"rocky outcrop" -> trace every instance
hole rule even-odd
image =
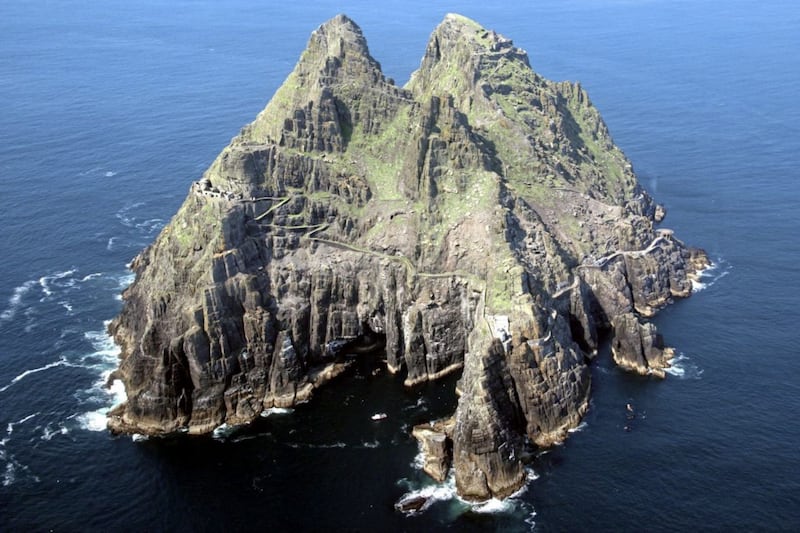
[[[549,82],[531,70],[526,53],[507,39],[463,17],[449,14],[431,36],[420,68],[403,89],[384,77],[358,26],[340,15],[315,30],[298,64],[264,110],[233,139],[191,189],[184,204],[154,242],[131,263],[137,278],[124,293],[124,308],[109,328],[122,350],[116,377],[124,382],[128,399],[108,416],[112,431],[157,434],[179,431],[205,434],[221,424],[246,424],[266,409],[303,403],[346,366],[346,354],[383,351],[390,371],[402,373],[408,386],[460,371],[458,407],[450,420],[414,430],[426,454],[425,471],[442,480],[452,467],[459,493],[470,500],[509,496],[525,482],[523,458],[531,445],[547,446],[562,439],[586,411],[591,387],[588,364],[604,335],[610,335],[616,362],[638,372],[662,376],[670,354],[647,319],[673,298],[691,294],[691,277],[707,263],[703,252],[687,248],[669,231],[654,228],[665,213],[638,184],[627,159],[613,143],[600,116],[579,84]]]
[[[437,481],[442,482],[447,478],[452,462],[452,455],[453,433],[455,421],[451,418],[415,426],[412,431],[412,435],[419,441],[424,463],[423,470]]]

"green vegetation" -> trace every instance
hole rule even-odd
[[[475,22],[459,15],[449,15],[437,42],[437,56],[426,58],[428,68],[413,75],[407,86],[415,102],[383,95],[380,87],[365,87],[366,80],[344,77],[331,83],[337,102],[343,102],[353,120],[340,120],[345,152],[321,155],[283,147],[279,150],[283,158],[310,157],[329,168],[330,190],[315,190],[312,185],[284,191],[255,218],[267,228],[303,232],[303,238],[405,264],[410,279],[455,274],[439,272],[421,272],[414,259],[375,251],[364,243],[377,244],[398,235],[408,235],[423,261],[434,259],[448,247],[447,237],[463,223],[481,220],[489,237],[486,264],[474,266],[485,269],[485,306],[493,313],[510,313],[522,294],[523,270],[502,233],[507,209],[499,204],[504,190],[524,199],[538,214],[547,213],[558,222],[556,239],[570,239],[574,250],[585,250],[578,217],[563,211],[561,189],[585,193],[591,188],[616,199],[626,196],[635,182],[622,153],[613,146],[600,117],[578,85],[545,81],[531,70],[524,54]],[[325,60],[317,44],[310,46],[267,107],[243,133],[241,139],[254,142],[276,141],[285,120],[296,110],[320,99],[322,70]],[[171,230],[178,245],[186,250],[223,215],[207,202],[183,228]],[[368,224],[358,242],[343,242],[333,226],[312,223],[311,209],[325,205],[342,220]],[[280,210],[299,195],[307,199],[299,213],[288,213]],[[440,98],[436,124],[428,124],[432,96]],[[368,187],[371,194],[370,202],[353,201]],[[481,151],[492,160],[488,168],[475,154]],[[283,215],[279,225],[272,221],[278,211]],[[450,101],[467,122],[450,108]],[[474,251],[475,242],[462,244]],[[473,284],[480,282],[475,276],[468,276]]]

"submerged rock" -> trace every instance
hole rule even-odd
[[[399,501],[395,503],[395,508],[399,511],[411,514],[422,510],[428,501],[428,498],[420,495],[406,495],[399,500]]]
[[[432,34],[420,67],[402,89],[383,75],[356,23],[341,14],[315,30],[298,64],[264,110],[230,142],[190,191],[182,207],[153,243],[131,263],[137,278],[124,294],[124,308],[109,328],[122,350],[116,377],[124,382],[128,400],[108,415],[111,431],[157,434],[179,430],[206,434],[222,424],[247,424],[267,409],[308,401],[319,387],[343,371],[347,354],[384,350],[389,371],[403,373],[408,386],[460,371],[458,406],[447,428],[414,431],[429,455],[425,470],[442,480],[452,464],[459,493],[468,500],[508,496],[525,482],[522,459],[531,443],[544,447],[563,439],[587,410],[590,388],[588,365],[602,335],[611,334],[615,361],[636,372],[662,375],[670,354],[647,319],[674,297],[689,296],[692,276],[708,262],[702,251],[689,249],[668,231],[653,228],[665,213],[638,184],[627,159],[613,143],[602,119],[579,84],[550,82],[532,71],[526,53],[504,38],[463,17],[449,14]]]

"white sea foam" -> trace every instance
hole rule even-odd
[[[94,167],[92,168],[87,170],[78,174],[81,176],[85,176],[96,173],[104,169],[101,168],[103,167]]]
[[[108,321],[103,321],[104,329],[102,330],[89,331],[84,334],[85,338],[90,341],[93,347],[96,351],[95,353],[103,354],[104,356],[116,358],[120,351],[118,346],[114,342],[112,337],[107,332],[106,327],[111,323]],[[115,363],[115,358],[110,360]]]
[[[378,448],[380,445],[379,441],[375,440],[376,441],[368,442],[362,442],[362,446],[365,448],[374,449],[374,448]]]
[[[0,392],[4,392],[12,386],[28,376],[37,373],[53,368],[61,366],[65,366],[72,367],[77,366],[62,358],[56,361],[37,368],[27,370],[14,377],[9,383],[2,387],[0,387]]]
[[[118,173],[114,171],[108,171],[103,175],[106,177],[112,177],[116,175]]]
[[[65,435],[69,433],[68,429],[63,423],[59,423],[58,428],[53,428],[51,423],[48,423],[42,430],[41,440],[50,441],[54,436],[59,435]]]
[[[91,388],[82,392],[87,395],[83,399],[84,402],[92,404],[103,404],[102,407],[79,414],[74,415],[76,420],[81,428],[90,431],[103,431],[106,429],[107,415],[111,409],[127,400],[124,384],[121,380],[114,380],[110,386],[106,386],[111,370],[108,370],[101,373],[100,377]]]
[[[112,406],[118,405],[126,401],[127,397],[125,389],[124,384],[121,380],[117,379],[112,381],[112,383],[108,390],[113,400]]]
[[[105,321],[103,330],[85,332],[83,337],[91,343],[94,351],[80,357],[81,367],[97,372],[98,378],[90,388],[76,393],[82,403],[99,407],[74,416],[81,428],[90,431],[105,431],[106,425],[107,413],[115,406],[127,400],[124,384],[121,380],[113,380],[109,385],[109,377],[116,366],[120,349],[106,332],[109,321]]]
[[[135,434],[132,434],[131,438],[133,442],[141,442],[149,440],[149,437],[145,435],[137,433],[133,433]]]
[[[120,348],[115,344],[113,339],[107,332],[107,328],[111,321],[104,321],[102,330],[88,331],[84,333],[84,338],[89,341],[95,351],[85,355],[81,359],[82,363],[90,363],[90,367],[94,368],[99,363],[103,364],[100,370],[109,370],[115,368],[120,352]]]
[[[8,461],[6,467],[3,477],[3,486],[7,487],[13,484],[16,480],[15,463]]]
[[[112,251],[114,243],[118,238],[113,236],[108,239],[106,248],[108,252],[109,251]]]
[[[165,226],[165,219],[159,218],[142,219],[131,213],[136,209],[143,206],[144,202],[139,202],[127,205],[118,211],[115,216],[120,221],[123,226],[137,230],[144,235],[149,236],[155,233]]]
[[[28,467],[16,460],[14,456],[9,453],[4,447],[10,439],[8,436],[0,441],[0,461],[5,461],[6,465],[3,472],[2,481],[2,486],[9,486],[17,481],[18,474],[23,473],[29,474],[30,479],[36,482],[40,481],[38,477],[30,474]],[[38,415],[40,413],[35,413],[24,418],[17,422],[9,424],[7,429],[9,436],[13,431],[13,426],[24,423]]]
[[[29,479],[35,482],[40,482],[40,477],[30,474],[29,468],[16,460],[13,456],[7,458],[1,456],[0,459],[5,459],[7,463],[3,478],[3,486],[9,486],[17,481],[17,474],[21,472],[27,474]]]
[[[6,466],[3,473],[2,485],[7,487],[15,483],[19,473],[29,473],[29,468],[16,460],[14,456],[7,453],[4,449],[0,448],[0,461],[6,461]],[[38,483],[40,480],[37,476],[33,475],[29,478]],[[0,444],[5,445],[8,439],[4,439]]]
[[[97,410],[84,413],[76,416],[75,418],[81,428],[85,430],[97,432],[106,430],[108,408],[102,408]]]
[[[162,229],[165,223],[164,219],[158,218],[153,218],[135,224],[135,228],[143,231],[149,235],[153,234]]]
[[[474,504],[472,506],[472,511],[478,513],[484,514],[491,513],[502,513],[511,511],[514,507],[514,502],[508,499],[504,500],[500,500],[493,498],[485,502]]]
[[[36,280],[29,280],[14,289],[12,296],[8,299],[8,306],[0,315],[0,320],[8,320],[12,319],[21,305],[24,295],[36,284]]]
[[[294,409],[290,408],[285,408],[273,407],[264,410],[260,414],[260,416],[265,418],[274,415],[282,415],[294,413]]]
[[[525,523],[529,525],[530,529],[530,531],[535,531],[536,527],[536,523],[535,519],[537,512],[531,508],[530,511],[528,515],[524,520]]]
[[[415,469],[421,471],[423,470],[425,462],[425,455],[423,451],[422,451],[420,446],[419,451],[414,457],[410,466]]]
[[[577,427],[569,429],[567,433],[574,433],[583,431],[588,425],[586,421],[582,421]]]
[[[50,290],[48,277],[44,276],[40,278],[39,278],[38,282],[41,288],[44,295],[48,296],[52,295],[52,291]]]
[[[97,273],[92,273],[87,275],[78,280],[82,283],[86,282],[93,279],[101,277],[103,274],[99,272],[95,272]]]
[[[66,301],[59,301],[59,304],[66,310],[69,315],[73,312],[73,307],[70,302]]]
[[[135,274],[131,272],[125,274],[120,276],[118,280],[118,289],[123,290],[129,286],[133,282],[135,278]]]
[[[52,285],[56,285],[61,288],[70,287],[74,286],[75,280],[72,276],[76,273],[77,269],[68,270],[49,275],[42,276],[37,280],[45,297],[50,297],[53,293]],[[66,281],[60,281],[66,279]]]
[[[414,404],[406,406],[402,409],[405,411],[418,409],[422,408],[426,408],[426,402],[424,397],[420,397]]]
[[[698,292],[711,287],[718,281],[728,275],[731,270],[731,266],[728,262],[721,258],[714,262],[713,262],[706,268],[698,272],[697,279],[692,279],[692,288],[693,292]]]
[[[138,202],[126,205],[118,211],[115,215],[118,220],[126,227],[134,227],[135,223],[135,218],[130,215],[129,212],[135,209],[144,205],[144,202]]]
[[[212,437],[217,440],[226,440],[239,426],[233,425],[229,425],[226,423],[224,423],[214,429],[212,433]]]
[[[25,417],[15,422],[11,422],[7,424],[6,433],[7,437],[11,436],[16,426],[23,424],[28,421],[40,414],[40,412],[36,412]],[[2,441],[3,446],[8,440],[8,437]]]
[[[409,511],[405,513],[411,515],[423,512],[436,502],[453,500],[457,498],[456,493],[454,475],[451,473],[443,483],[426,485],[415,490],[411,490],[402,496],[399,500],[399,502],[421,498],[425,500],[420,508],[414,511]]]
[[[664,370],[665,372],[679,379],[689,379],[700,380],[703,373],[703,369],[699,368],[690,358],[683,353],[681,353],[670,361],[670,367]]]
[[[503,501],[494,498],[480,502],[470,502],[459,497],[455,487],[455,477],[452,471],[443,483],[425,485],[415,489],[413,483],[407,479],[398,480],[398,485],[411,489],[401,497],[399,501],[421,498],[425,500],[421,507],[415,511],[405,513],[411,515],[423,512],[436,502],[449,502],[456,503],[460,509],[459,513],[466,511],[484,514],[493,513],[516,513],[521,512],[525,514],[527,518],[532,520],[535,513],[531,505],[519,498],[527,491],[529,483],[539,477],[531,468],[526,468],[526,484]],[[525,521],[532,526],[533,522]]]
[[[37,311],[37,306],[31,306],[26,308],[25,308],[23,313],[26,319],[26,323],[24,327],[24,331],[29,334],[38,324],[37,318],[39,314]]]

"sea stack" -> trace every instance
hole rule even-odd
[[[388,369],[404,376],[406,387],[458,372],[458,405],[452,418],[415,431],[434,456],[428,462],[431,473],[441,479],[452,467],[460,496],[474,500],[509,496],[526,481],[523,459],[531,447],[552,445],[578,425],[588,406],[591,384],[588,366],[602,338],[610,338],[616,363],[635,372],[662,377],[671,353],[647,319],[674,298],[690,296],[692,277],[708,262],[703,251],[688,248],[670,232],[654,226],[665,213],[639,185],[628,160],[614,144],[597,110],[579,84],[547,81],[532,70],[526,53],[502,36],[462,16],[449,14],[433,32],[420,66],[403,88],[384,76],[357,24],[341,14],[315,30],[297,65],[263,111],[232,140],[190,190],[183,205],[155,241],[132,262],[136,280],[123,294],[124,307],[109,329],[122,349],[116,377],[124,382],[128,400],[109,414],[109,428],[116,432],[162,434],[180,431],[203,435],[222,424],[245,424],[267,409],[303,403],[345,367],[345,352],[384,351]]]

